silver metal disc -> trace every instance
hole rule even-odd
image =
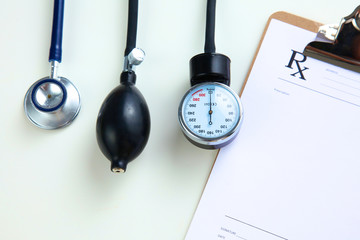
[[[62,104],[65,96],[65,92],[63,90],[60,85],[53,82],[45,81],[37,86],[32,92],[33,96],[33,100],[37,101],[36,102],[36,105],[41,107],[42,108],[47,110],[57,108]]]
[[[67,79],[63,77],[56,79],[46,77],[37,81],[30,87],[25,96],[24,103],[24,108],[27,118],[35,125],[44,129],[57,129],[68,125],[75,119],[79,112],[81,107],[80,100],[80,94],[76,87]]]

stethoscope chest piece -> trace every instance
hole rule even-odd
[[[76,117],[80,110],[80,94],[76,87],[66,78],[58,76],[57,71],[58,66],[62,58],[62,38],[63,26],[64,4],[64,0],[54,0],[54,5],[53,24],[51,42],[49,56],[50,67],[51,65],[50,75],[35,82],[28,90],[24,99],[24,110],[27,117],[34,125],[44,129],[56,129],[69,125]]]
[[[63,127],[71,123],[77,116],[80,110],[80,94],[76,87],[67,79],[63,77],[59,77],[56,79],[48,77],[45,77],[34,83],[28,90],[25,96],[24,105],[25,114],[30,121],[37,126],[44,129],[55,129]]]

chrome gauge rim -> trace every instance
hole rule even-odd
[[[194,144],[202,148],[209,149],[213,149],[220,148],[227,145],[234,140],[238,133],[240,129],[243,118],[243,107],[239,97],[231,88],[223,84],[210,82],[199,84],[194,86],[186,92],[180,103],[178,111],[178,119],[182,130],[187,139]],[[227,90],[235,99],[239,107],[239,117],[236,123],[231,130],[230,130],[225,134],[219,137],[209,138],[200,136],[188,127],[184,118],[184,107],[185,101],[188,95],[195,89],[207,85],[219,85]]]

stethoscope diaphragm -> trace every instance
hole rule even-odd
[[[63,127],[71,123],[77,116],[80,110],[80,94],[76,87],[67,79],[63,77],[56,79],[45,77],[34,83],[28,90],[25,96],[24,103],[25,114],[32,123],[41,128],[46,129],[55,129]]]

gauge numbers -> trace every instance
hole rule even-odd
[[[196,141],[194,138],[200,139],[201,142],[207,142],[218,139],[225,138],[236,132],[237,132],[242,114],[242,108],[238,97],[230,88],[225,85],[216,83],[208,83],[204,84],[200,84],[193,87],[184,97],[179,109],[179,119],[184,131],[189,132],[186,134],[190,134],[193,136],[187,136]]]

